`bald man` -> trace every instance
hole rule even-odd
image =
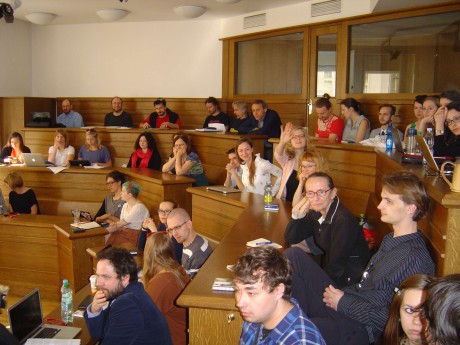
[[[177,208],[171,211],[167,218],[167,231],[174,236],[178,243],[183,244],[182,259],[181,264],[189,276],[193,277],[198,271],[212,252],[212,250],[207,240],[195,232],[189,215],[185,209]]]
[[[126,127],[133,128],[133,122],[130,114],[122,110],[123,104],[123,100],[119,97],[114,97],[111,102],[113,111],[107,114],[106,115],[104,121],[104,126]]]
[[[62,102],[62,107],[63,113],[58,116],[57,119],[57,124],[60,124],[68,128],[74,128],[83,127],[84,125],[82,118],[82,117],[79,113],[72,110],[72,106],[70,100],[65,98]]]

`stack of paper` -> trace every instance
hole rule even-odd
[[[282,248],[282,246],[267,239],[263,238],[258,238],[258,239],[251,241],[250,241],[245,244],[249,247],[258,247],[267,245],[275,248],[278,249]]]
[[[216,278],[213,284],[212,289],[212,290],[219,291],[235,291],[232,279],[228,278]]]
[[[100,227],[100,225],[96,222],[92,221],[94,222],[80,222],[72,223],[71,226],[77,228],[81,229],[85,229],[86,230]]]

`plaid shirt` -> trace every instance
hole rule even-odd
[[[268,335],[265,339],[261,340],[262,328],[262,324],[245,322],[242,331],[239,343],[241,345],[272,345],[279,344],[286,345],[301,344],[326,345],[326,344],[317,328],[305,315],[298,305],[297,301],[292,297],[290,301],[294,306],[284,318],[280,322]]]

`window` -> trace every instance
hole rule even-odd
[[[350,27],[350,43],[348,89],[348,93],[425,93],[438,92],[454,85],[460,85],[460,70],[454,66],[460,65],[460,12],[444,13],[355,25]]]
[[[246,94],[300,94],[302,90],[302,62],[303,56],[304,36],[302,32],[265,38],[238,42],[236,44],[236,73],[235,94],[243,95]]]

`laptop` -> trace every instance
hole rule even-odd
[[[69,164],[72,166],[78,166],[82,167],[87,166],[91,166],[91,162],[88,160],[69,160]]]
[[[18,339],[20,344],[24,344],[29,338],[44,338],[48,339],[52,338],[57,339],[73,339],[80,333],[81,328],[65,326],[49,325],[43,323],[43,317],[39,289],[37,288],[16,303],[8,309],[8,318],[12,333]],[[39,335],[42,332],[50,332],[51,334],[44,337]]]
[[[393,140],[395,148],[398,152],[404,153],[404,151],[400,136],[398,131],[397,128],[393,127],[391,128]]]
[[[224,194],[239,193],[242,191],[240,190],[235,188],[222,186],[208,186],[206,189],[209,191],[213,191],[222,193]]]
[[[34,153],[24,153],[22,154],[24,161],[25,165],[29,167],[43,167],[54,166],[54,164],[44,160],[42,154]]]
[[[406,153],[403,147],[401,139],[398,132],[397,128],[393,127],[392,128],[392,135],[395,148],[397,151],[403,153],[402,162],[408,163],[412,163],[421,164],[422,162],[422,156],[417,154],[414,154]]]

